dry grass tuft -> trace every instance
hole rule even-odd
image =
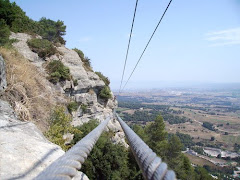
[[[16,51],[3,48],[0,48],[0,53],[3,57],[6,63],[7,79],[8,86],[5,91],[3,97],[10,103],[21,120],[26,121],[34,121],[37,126],[43,131],[45,131],[48,125],[48,120],[50,116],[51,110],[58,104],[60,104],[67,100],[61,94],[61,93],[56,91],[48,80],[46,79],[44,74],[40,73],[36,66],[34,65],[22,56]]]
[[[94,90],[93,89],[89,89],[88,93],[92,95],[95,94]]]

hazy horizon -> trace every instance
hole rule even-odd
[[[173,88],[180,89],[229,89],[240,90],[240,82],[231,83],[225,82],[186,82],[188,81],[182,82],[175,82],[173,81],[169,82],[163,81],[159,81],[157,82],[133,82],[129,83],[129,85],[123,92],[142,90],[146,90],[163,89],[175,89]],[[114,92],[118,92],[119,91],[119,87],[115,86],[118,84],[113,82],[113,84],[110,84],[111,88]]]

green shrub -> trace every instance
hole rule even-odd
[[[81,132],[76,128],[72,127],[70,123],[72,120],[70,115],[65,113],[65,108],[61,106],[59,106],[55,108],[51,116],[50,121],[50,125],[49,129],[45,134],[48,139],[52,142],[60,146],[65,150],[67,150],[69,147],[64,144],[65,142],[64,138],[63,140],[63,135],[67,133],[81,134]]]
[[[6,23],[5,20],[1,19],[0,20],[0,46],[2,46],[6,44],[8,42],[9,42],[10,31],[9,28]]]
[[[64,65],[61,61],[55,60],[53,60],[53,61],[49,63],[46,67],[48,72],[50,75],[48,78],[50,82],[54,83],[54,84],[60,81],[69,80],[71,79],[70,71],[68,67],[64,66]]]
[[[28,44],[32,51],[37,53],[40,56],[38,57],[44,58],[48,57],[56,53],[57,50],[56,49],[51,42],[45,39],[32,39],[28,41]]]
[[[77,86],[78,84],[78,80],[76,78],[73,82],[74,86]]]
[[[54,21],[50,19],[43,17],[43,19],[42,17],[38,23],[40,28],[40,29],[38,33],[40,35],[45,39],[46,39],[52,42],[57,43],[65,44],[66,41],[64,40],[62,36],[64,36],[66,33],[66,26],[65,26],[63,21],[57,20],[59,21]]]
[[[112,97],[111,92],[109,87],[105,85],[103,89],[100,91],[99,96],[104,99],[108,99]]]
[[[110,83],[110,80],[100,72],[95,72],[99,77],[100,79],[104,81],[104,82],[107,87]]]
[[[85,112],[86,114],[87,109],[87,105],[83,104],[82,103],[81,108],[84,114]]]
[[[83,60],[84,65],[83,63],[85,70],[89,71],[93,71],[91,65],[91,60],[87,57],[86,56]]]
[[[84,58],[84,53],[80,50],[76,48],[72,49],[76,52],[77,52],[77,53],[83,62]]]
[[[77,110],[78,108],[78,103],[74,101],[72,102],[70,102],[67,106],[69,112],[72,113],[72,112]]]

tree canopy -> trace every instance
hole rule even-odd
[[[14,32],[19,32],[33,34],[37,34],[50,41],[57,43],[65,44],[65,39],[64,41],[63,37],[66,33],[66,26],[65,26],[63,21],[57,20],[59,21],[55,21],[45,18],[41,18],[40,21],[35,21],[29,18],[23,10],[14,2],[11,3],[9,0],[0,0],[0,21],[4,20],[9,29]]]
[[[198,171],[199,170],[195,171],[191,164],[189,160],[181,151],[183,147],[183,145],[180,140],[178,136],[179,136],[179,134],[175,135],[172,135],[168,136],[168,134],[165,129],[165,126],[163,118],[161,115],[158,115],[155,120],[155,121],[150,123],[144,127],[142,127],[138,125],[134,125],[133,128],[138,135],[143,138],[147,145],[148,144],[150,148],[168,164],[169,168],[174,170],[176,174],[178,179],[194,179],[198,180],[202,178],[202,177],[206,177],[207,179],[211,179],[211,176],[207,173],[206,169]],[[199,173],[201,174],[195,174],[197,173],[195,172]]]

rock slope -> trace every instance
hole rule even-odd
[[[48,141],[33,123],[20,121],[17,118],[14,112],[8,103],[4,101],[0,100],[0,164],[0,175],[1,179],[32,179],[44,169],[59,157],[64,154],[64,151],[58,146]]]
[[[117,102],[114,97],[112,92],[112,97],[107,102],[99,97],[99,93],[105,84],[99,77],[98,75],[91,71],[86,71],[83,66],[83,62],[77,53],[73,50],[69,49],[62,45],[55,48],[57,49],[57,53],[48,58],[44,60],[40,58],[37,54],[31,51],[27,44],[27,41],[32,38],[31,36],[23,33],[12,33],[10,38],[19,40],[12,45],[18,50],[18,52],[31,62],[38,67],[39,70],[47,75],[43,67],[43,66],[46,61],[59,60],[66,66],[70,69],[70,72],[74,80],[77,81],[77,85],[74,85],[73,81],[66,81],[56,84],[56,88],[60,89],[62,93],[68,96],[79,104],[83,104],[87,105],[86,112],[83,112],[80,105],[75,112],[72,112],[73,118],[72,125],[77,126],[81,125],[91,119],[96,119],[101,122],[108,116],[113,117],[107,127],[111,129],[115,132],[115,137],[113,138],[115,143],[121,143],[127,147],[124,138],[124,134],[119,123],[114,120],[113,113],[113,109],[117,106]],[[39,35],[37,38],[41,38]]]
[[[6,88],[7,84],[6,78],[5,65],[4,58],[3,60],[2,56],[0,56],[0,91],[4,90]]]

